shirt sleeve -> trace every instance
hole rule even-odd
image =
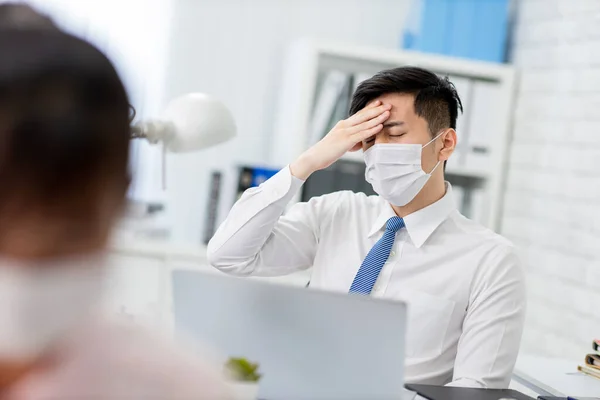
[[[519,261],[512,247],[505,246],[495,259],[490,259],[484,268],[476,274],[472,286],[469,304],[463,326],[463,331],[459,341],[455,364],[453,381],[448,386],[484,387],[489,388],[507,388],[510,382],[519,349],[526,308],[525,278]]]
[[[294,177],[287,166],[281,171],[258,187],[247,190],[235,205],[208,245],[208,259],[210,264],[224,272],[242,276],[280,276],[307,269],[312,266],[317,246],[319,214],[323,205],[320,198],[311,199],[308,203],[297,203],[284,215],[285,208],[289,202],[297,193],[304,181]]]

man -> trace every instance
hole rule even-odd
[[[353,96],[349,118],[340,122],[319,142],[260,187],[249,189],[234,207],[209,244],[208,254],[211,264],[225,272],[237,275],[276,276],[313,267],[310,287],[406,301],[409,305],[406,373],[408,382],[498,388],[508,385],[519,347],[525,307],[524,278],[513,247],[505,239],[461,215],[454,206],[451,185],[444,181],[444,164],[452,154],[457,143],[456,120],[462,105],[454,87],[449,81],[421,68],[403,67],[381,72],[360,84]],[[379,197],[344,191],[310,199],[307,203],[296,204],[283,216],[284,208],[312,173],[329,166],[348,151],[363,149],[368,180]]]
[[[31,15],[28,25],[0,25],[0,79],[0,180],[3,189],[0,195],[0,381],[0,398],[10,400],[76,399],[228,399],[228,391],[219,374],[185,352],[172,348],[172,344],[136,328],[106,321],[94,312],[101,299],[104,280],[108,272],[106,248],[113,227],[121,216],[129,181],[128,162],[130,133],[129,103],[125,89],[113,66],[102,53],[85,41],[49,28],[37,29],[37,23],[46,20]],[[9,8],[0,8],[1,17]]]

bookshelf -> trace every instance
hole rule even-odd
[[[349,98],[358,83],[381,70],[406,65],[419,66],[448,77],[454,82],[461,97],[465,110],[457,121],[458,146],[446,169],[446,179],[452,183],[458,206],[464,214],[495,230],[499,229],[500,214],[512,117],[515,77],[515,69],[507,65],[491,63],[406,51],[383,49],[304,39],[291,44],[284,62],[284,69],[276,112],[273,143],[270,162],[274,165],[286,165],[327,132],[335,121],[346,117]],[[359,152],[347,153],[339,162],[364,163],[363,154]],[[340,86],[344,73],[348,78],[345,89]],[[324,108],[332,113],[328,121]],[[295,201],[302,199],[300,194]]]

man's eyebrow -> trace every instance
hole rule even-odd
[[[383,128],[395,127],[396,126],[401,126],[405,124],[403,121],[388,121],[383,124]]]

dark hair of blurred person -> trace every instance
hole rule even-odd
[[[103,248],[114,220],[118,216],[128,184],[129,108],[127,94],[115,70],[105,56],[93,47],[77,38],[55,32],[15,31],[0,33],[0,54],[11,54],[0,61],[0,183],[3,188],[0,198],[0,253],[18,257],[47,257],[59,254],[67,255]]]
[[[100,322],[94,312],[102,295],[103,280],[108,268],[105,254],[112,227],[121,214],[128,183],[128,151],[130,136],[130,107],[124,86],[110,61],[91,44],[55,29],[0,28],[0,125],[0,294],[0,396],[4,399],[92,398],[96,399],[131,398],[224,398],[227,391],[216,373],[193,358],[148,335]]]
[[[51,18],[38,12],[28,5],[24,3],[12,2],[8,2],[0,4],[0,29],[36,29],[40,30],[44,29],[53,30],[57,30],[58,28]]]

